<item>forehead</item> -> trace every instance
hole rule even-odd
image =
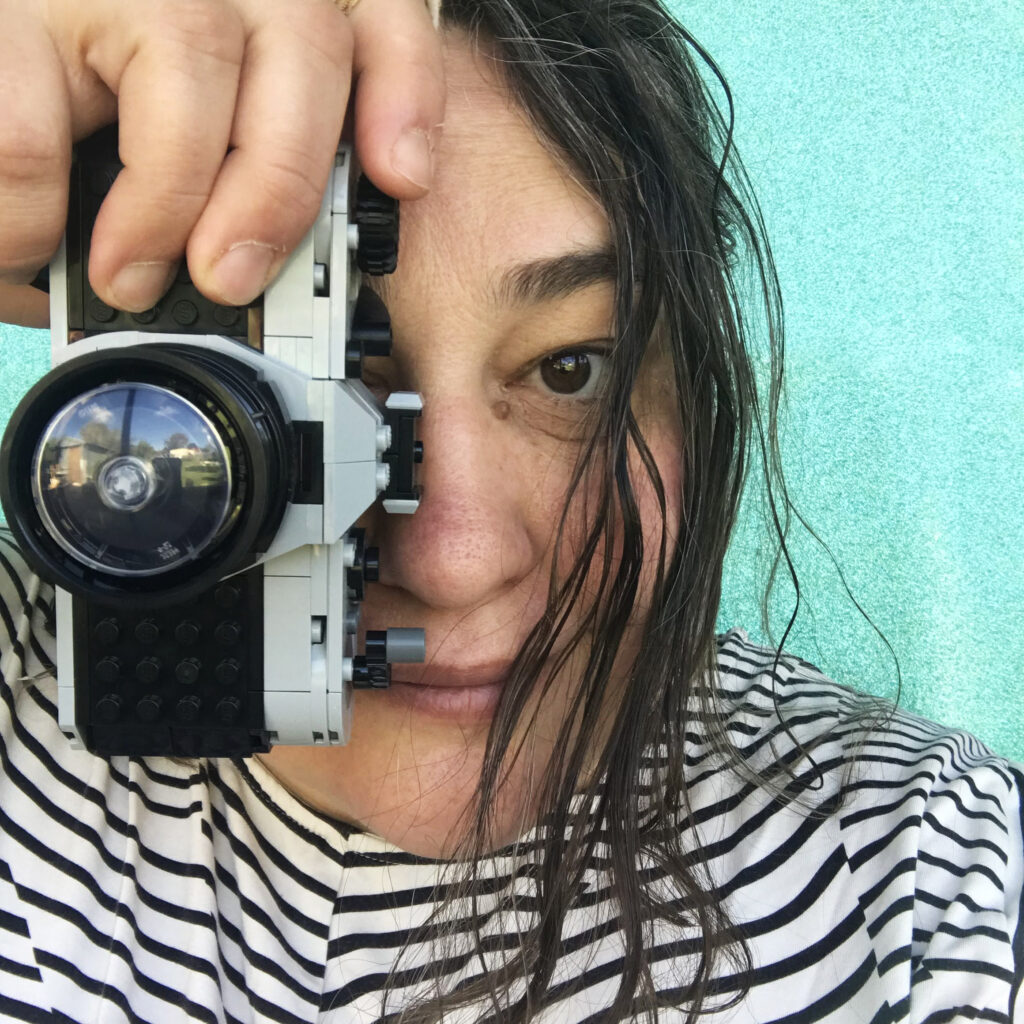
[[[425,198],[402,206],[402,246],[443,251],[449,266],[493,277],[511,263],[606,245],[609,235],[606,219],[597,201],[574,179],[572,171],[539,140],[525,113],[512,102],[496,62],[484,48],[476,52],[464,33],[447,33],[445,39],[447,98],[444,127],[436,154],[434,186]]]

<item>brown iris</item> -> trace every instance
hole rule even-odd
[[[591,365],[587,352],[563,352],[545,359],[540,365],[541,377],[547,387],[557,394],[572,394],[583,389],[589,381],[591,374]]]

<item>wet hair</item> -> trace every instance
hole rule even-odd
[[[480,971],[451,990],[435,979],[430,995],[393,1011],[404,1022],[437,1021],[461,1007],[485,1006],[475,1018],[525,1024],[572,990],[572,980],[553,978],[567,914],[585,869],[603,864],[617,917],[623,965],[614,1002],[591,1020],[656,1019],[660,1008],[679,1007],[694,1021],[708,1011],[718,964],[724,956],[740,977],[750,968],[750,951],[683,838],[695,832],[686,788],[688,729],[701,722],[704,758],[715,751],[743,778],[790,804],[810,785],[806,771],[798,780],[791,757],[753,769],[731,739],[713,682],[717,674],[716,625],[725,559],[756,442],[778,544],[762,607],[762,625],[769,632],[767,606],[781,556],[797,581],[785,544],[790,514],[777,437],[784,359],[781,295],[763,220],[733,142],[733,101],[714,61],[659,0],[444,0],[442,28],[462,30],[494,69],[550,151],[600,204],[607,217],[616,260],[615,337],[607,390],[579,456],[566,508],[587,492],[587,535],[572,538],[573,565],[560,575],[553,568],[547,611],[524,644],[491,727],[476,802],[445,906],[474,906],[471,923],[435,917],[409,945],[428,937],[438,949],[431,978],[451,977],[475,957]],[[570,648],[585,662],[547,774],[535,784],[540,815],[535,901],[482,909],[479,872],[489,853],[490,817],[537,687],[548,687]],[[683,444],[679,524],[666,524],[668,496],[635,414],[636,386],[656,350],[666,362]],[[694,974],[659,992],[644,954],[658,928],[698,933]],[[661,505],[661,536],[642,530],[637,501],[637,466]],[[640,643],[624,684],[615,661],[627,633],[640,623]],[[767,404],[761,392],[751,324],[766,341]],[[728,119],[722,115],[697,63],[728,99]],[[517,933],[514,949],[495,947],[493,935]],[[555,546],[569,546],[567,511]],[[732,1006],[746,994],[742,987],[717,1008]],[[775,672],[795,611],[776,652]],[[401,1003],[396,982],[387,1004]],[[837,802],[808,813],[835,813]],[[501,913],[512,923],[494,930]]]

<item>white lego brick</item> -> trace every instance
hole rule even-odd
[[[330,241],[333,193],[333,182],[336,172],[332,170],[330,180],[322,198],[320,210],[312,230],[313,240],[313,257],[314,263],[328,264],[330,256]]]
[[[332,738],[331,742],[337,744],[346,744],[350,741],[353,712],[352,708],[353,692],[350,684],[346,684],[340,693],[329,693],[328,714],[328,728]]]
[[[75,720],[74,667],[73,613],[72,595],[68,591],[55,587],[55,603],[57,638],[58,722],[60,728],[71,740],[72,746],[76,749],[82,749],[84,745]]]
[[[323,392],[324,404],[324,460],[327,464],[375,459],[377,454],[377,429],[383,422],[383,417],[372,396],[360,381],[347,382],[327,381]]]
[[[84,749],[84,744],[75,722],[75,690],[73,686],[66,686],[58,685],[58,722],[63,733],[70,740],[70,744],[73,749]]]
[[[303,690],[309,688],[307,683],[310,640],[310,616],[308,578],[294,577],[264,576],[264,620],[267,625],[264,642],[264,668],[265,686],[271,689]]]
[[[318,716],[314,722],[313,743],[335,744],[344,741],[340,740],[340,730],[333,721],[330,709],[333,702],[333,696],[327,692],[327,668],[325,646],[321,644],[313,645],[311,653],[311,715],[314,707],[314,699],[322,697],[322,704],[315,705]]]
[[[335,160],[335,168],[330,186],[332,214],[348,215],[349,194],[351,182],[352,162],[352,151],[350,147],[340,146],[337,152]]]
[[[312,376],[313,352],[313,343],[311,338],[299,337],[272,337],[264,335],[264,355],[286,364],[305,376]]]
[[[280,272],[264,293],[264,336],[289,336],[312,337],[313,333],[312,313],[314,248],[313,236],[308,233],[285,262]]]
[[[377,461],[351,462],[325,466],[324,509],[324,528],[325,542],[333,543],[340,539],[371,504],[377,499]]]
[[[415,392],[396,391],[389,394],[385,402],[385,406],[389,409],[393,410],[422,412],[423,404],[421,395]]]
[[[326,684],[322,646],[311,644],[311,619],[309,577],[288,577],[270,576],[264,580],[264,693],[265,727],[276,735],[275,742],[286,744],[309,744],[327,741]]]
[[[382,504],[386,512],[390,514],[412,514],[416,512],[419,506],[419,501],[414,499],[385,499]]]
[[[264,577],[310,577],[312,573],[312,553],[314,549],[310,546],[303,546],[280,556],[264,562],[263,569]]]
[[[345,624],[348,601],[348,589],[345,552],[346,541],[345,538],[325,549],[328,553],[329,576],[328,574],[329,624],[326,647],[329,669],[328,691],[334,693],[340,692],[343,688],[342,662],[347,653],[346,646]]]
[[[350,273],[350,254],[347,238],[347,225],[346,214],[336,214],[332,218],[330,319],[329,330],[329,357],[330,377],[336,380],[345,380],[345,355],[351,320],[351,308],[349,299],[351,290]]]
[[[307,545],[323,543],[324,526],[323,505],[289,505],[285,510],[281,524],[262,561],[276,560],[289,552]]]
[[[266,691],[264,695],[265,728],[271,733],[272,743],[279,744],[309,746],[339,743],[338,731],[333,724],[328,709],[325,690],[322,683],[325,673],[322,645],[317,645],[312,648],[310,664],[311,679],[316,682],[312,692]]]
[[[311,377],[323,379],[328,378],[330,374],[330,317],[331,303],[329,297],[316,297],[313,301],[313,357],[311,365]]]
[[[265,335],[263,341],[263,354],[268,357],[292,365],[293,348],[292,343],[293,339],[286,337],[271,337]]]
[[[339,738],[334,742],[345,743],[349,741],[351,728],[353,691],[351,684],[346,682],[344,676],[344,665],[346,657],[353,653],[346,632],[346,622],[348,606],[347,577],[345,570],[344,540],[327,548],[329,569],[328,581],[329,593],[329,608],[327,642],[325,647],[327,678],[329,730]]]
[[[306,696],[287,691],[264,691],[264,728],[269,732],[272,745],[312,745],[313,727],[309,717],[309,705]]]
[[[329,598],[330,582],[330,556],[331,547],[327,545],[317,545],[309,547],[310,567],[310,583],[311,605],[313,614],[329,617],[330,613],[330,602]]]
[[[68,332],[66,238],[62,237],[59,248],[50,265],[49,276],[49,306],[51,330],[51,360],[55,366],[60,360],[61,354],[69,347]]]

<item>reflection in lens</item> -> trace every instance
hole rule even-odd
[[[171,390],[137,382],[121,382],[94,389],[64,406],[50,421],[36,450],[33,465],[33,495],[45,527],[56,542],[80,563],[119,576],[150,576],[174,569],[201,556],[238,515],[233,505],[233,470],[231,454],[212,420],[194,404]]]

